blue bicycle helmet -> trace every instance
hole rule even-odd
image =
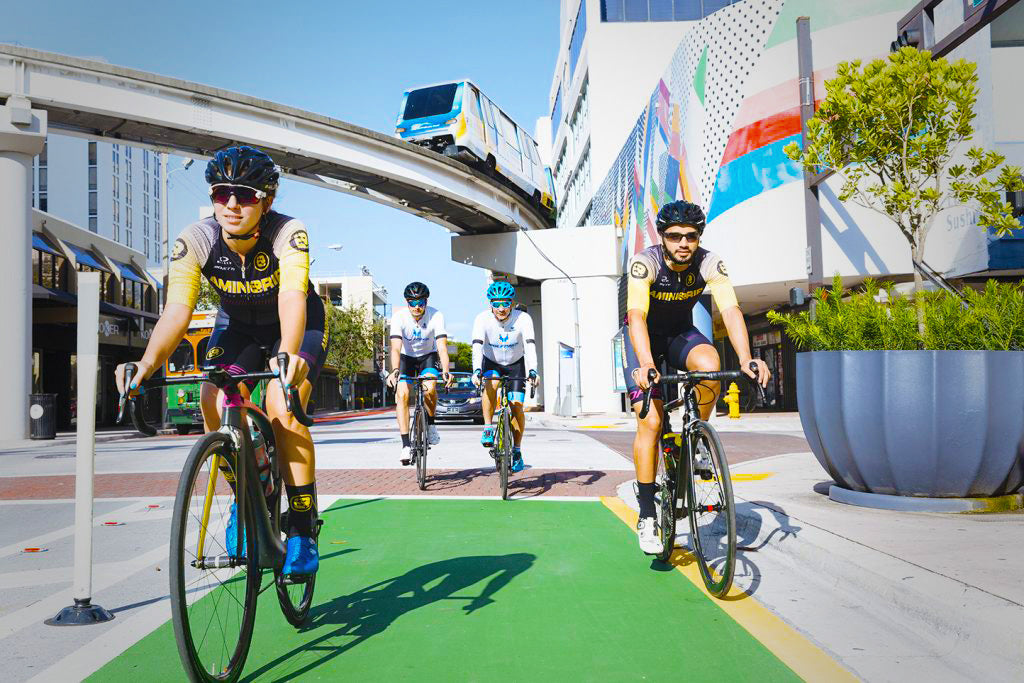
[[[495,281],[487,288],[486,296],[488,300],[505,299],[513,299],[516,293],[514,286],[507,282],[503,281]]]

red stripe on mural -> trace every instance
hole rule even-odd
[[[767,117],[733,132],[728,141],[722,162],[723,165],[749,152],[786,137],[800,132],[800,108],[796,107],[780,113]]]

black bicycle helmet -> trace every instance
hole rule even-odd
[[[656,220],[656,229],[660,233],[664,232],[668,227],[675,225],[683,225],[695,227],[702,235],[706,222],[706,216],[699,205],[682,200],[666,203],[658,212]]]
[[[430,293],[428,287],[420,282],[416,281],[407,285],[404,290],[403,295],[406,300],[414,299],[429,298]]]
[[[261,150],[248,146],[234,146],[217,152],[207,165],[205,177],[208,184],[228,184],[249,186],[273,195],[276,190],[279,182],[279,172],[271,157]]]

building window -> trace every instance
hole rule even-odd
[[[150,257],[150,247],[149,216],[144,214],[144,245],[143,252],[148,260]]]
[[[86,265],[78,265],[78,272],[96,272],[100,274],[101,293],[101,301],[112,303],[116,303],[117,288],[115,286],[115,280],[110,272]]]
[[[581,52],[586,31],[586,23],[585,0],[581,0],[570,40],[569,48],[570,82],[576,66],[580,52]]]
[[[35,204],[40,210],[44,212],[48,210],[48,143],[44,143],[44,147],[38,158],[37,176],[35,180],[35,187],[37,194],[37,200]]]
[[[557,133],[559,127],[562,121],[562,98],[561,100],[562,90],[559,84],[551,116],[552,136],[554,137]]]
[[[67,262],[65,258],[39,249],[33,249],[33,283],[53,290],[67,291]]]
[[[718,10],[741,1],[739,0],[601,0],[601,22],[691,21],[698,20],[711,14]]]
[[[113,237],[114,241],[120,241],[120,203],[115,194],[112,206],[112,219]]]

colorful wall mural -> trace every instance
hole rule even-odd
[[[785,146],[800,136],[795,23],[798,16],[810,15],[812,32],[835,30],[846,24],[864,31],[864,20],[909,9],[913,0],[749,0],[714,13],[698,23],[685,35],[614,164],[593,197],[593,223],[621,226],[625,234],[622,261],[656,241],[654,219],[661,204],[682,198],[702,204],[708,215],[709,227],[735,207],[802,178],[801,170],[782,153]],[[824,80],[834,74],[836,64],[844,59],[879,57],[852,42],[849,46],[815,45],[815,58],[824,62],[815,64],[816,97],[822,98]],[[890,26],[888,18],[878,26]]]

